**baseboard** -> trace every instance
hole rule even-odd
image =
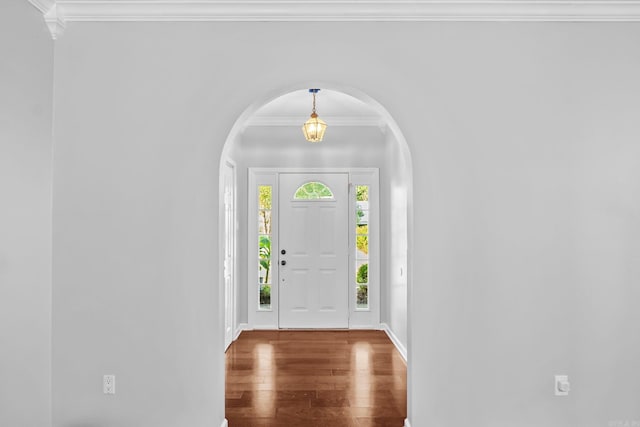
[[[411,425],[408,419],[405,419],[404,422],[404,427],[411,427]]]
[[[249,330],[248,324],[246,323],[241,323],[237,325],[232,341],[236,341],[241,333],[245,330]]]
[[[277,330],[280,328],[276,325],[255,325],[252,327],[248,327],[244,330]]]
[[[385,332],[393,343],[405,362],[407,362],[407,352],[406,348],[391,329],[386,323],[381,323],[380,328],[385,331]],[[406,424],[405,427],[409,427]]]
[[[228,427],[228,422],[226,418],[225,418],[222,423],[221,426],[222,427]],[[405,425],[406,427],[406,424]]]
[[[371,330],[382,329],[380,328],[376,328],[375,326],[371,325],[349,325],[348,329],[351,330]]]

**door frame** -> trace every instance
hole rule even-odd
[[[347,173],[349,177],[348,204],[348,212],[355,212],[355,185],[369,185],[369,260],[368,283],[369,309],[356,309],[355,262],[355,215],[349,215],[349,230],[354,230],[349,236],[349,264],[348,277],[353,278],[353,282],[349,279],[349,329],[380,329],[380,229],[379,204],[379,168],[248,168],[247,234],[248,238],[247,277],[247,305],[248,323],[246,329],[279,329],[279,288],[278,269],[273,267],[279,260],[278,223],[279,175],[289,173],[313,174],[322,173]],[[260,309],[259,298],[259,286],[257,262],[258,246],[258,226],[257,219],[258,205],[258,185],[268,185],[272,187],[272,228],[271,253],[276,255],[272,257],[271,278],[271,310]]]
[[[237,326],[236,324],[237,286],[237,250],[236,246],[237,238],[237,232],[236,225],[238,221],[237,214],[237,186],[236,163],[228,159],[224,163],[221,183],[222,191],[223,214],[221,220],[223,223],[223,262],[224,304],[225,308],[224,313],[224,330],[225,328],[224,341],[225,351],[234,340]]]

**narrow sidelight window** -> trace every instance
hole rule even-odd
[[[369,309],[369,301],[368,297],[369,283],[368,277],[369,263],[369,185],[355,185],[356,224],[355,237],[356,245],[355,252],[355,269],[356,275],[355,279],[356,289],[356,309]]]
[[[271,287],[272,283],[271,274],[271,253],[272,231],[272,186],[266,185],[259,185],[258,189],[258,266],[259,306],[261,310],[271,310]]]

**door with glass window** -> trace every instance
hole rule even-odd
[[[348,256],[349,250],[348,191],[349,179],[347,173],[319,173],[315,174],[283,173],[279,175],[279,252],[278,256],[279,280],[279,328],[347,328],[349,324],[349,303]]]

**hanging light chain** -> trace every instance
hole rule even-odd
[[[316,92],[313,92],[312,95],[313,95],[313,99],[312,114],[316,114]]]

